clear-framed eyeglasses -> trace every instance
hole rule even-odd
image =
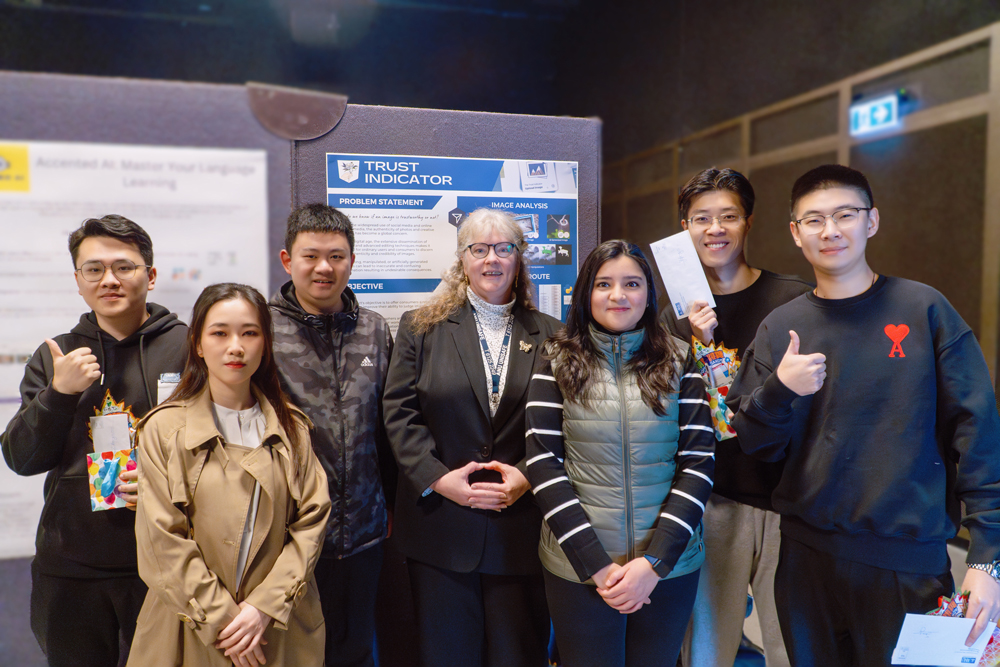
[[[704,229],[710,227],[714,220],[718,222],[720,226],[729,228],[737,226],[746,216],[734,213],[726,213],[719,216],[712,216],[701,214],[693,216],[685,221],[697,229]]]
[[[509,242],[499,242],[494,244],[480,243],[474,243],[467,246],[467,250],[477,259],[485,258],[489,253],[491,247],[498,258],[506,258],[512,255],[517,249],[516,244]]]
[[[77,271],[85,281],[92,282],[98,282],[103,278],[107,269],[111,270],[114,276],[121,280],[126,280],[132,278],[138,268],[148,269],[149,267],[145,265],[137,265],[129,260],[117,260],[110,265],[104,265],[101,261],[92,260],[83,263]]]
[[[840,230],[852,229],[858,224],[862,217],[859,213],[871,211],[872,207],[848,207],[836,211],[829,215],[817,214],[811,215],[794,221],[806,235],[816,235],[822,233],[826,226],[827,219],[831,219]]]

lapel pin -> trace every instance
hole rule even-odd
[[[532,344],[530,343],[526,343],[522,340],[521,342],[520,340],[520,350],[524,352],[528,352],[532,349]]]

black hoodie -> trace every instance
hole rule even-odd
[[[80,394],[59,394],[51,385],[53,362],[49,347],[43,343],[28,362],[20,388],[22,405],[0,438],[4,458],[8,466],[20,476],[48,472],[44,487],[45,500],[36,538],[36,564],[44,574],[69,577],[96,578],[137,574],[134,528],[135,513],[124,508],[95,512],[91,511],[86,455],[94,450],[89,430],[89,417],[100,415],[107,396],[139,420],[157,403],[157,382],[163,373],[181,373],[185,362],[187,326],[161,305],[147,303],[149,317],[136,332],[119,342],[99,328],[94,312],[83,315],[71,332],[54,338],[64,354],[81,347],[89,347],[97,357],[103,376]]]

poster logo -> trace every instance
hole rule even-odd
[[[356,160],[338,160],[338,166],[339,176],[342,181],[349,183],[356,181],[359,176],[359,162]]]
[[[454,208],[448,214],[448,222],[458,229],[468,216],[468,214],[460,208]]]
[[[0,144],[0,191],[29,191],[30,187],[28,149],[28,145],[18,144]]]

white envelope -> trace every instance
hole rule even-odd
[[[896,646],[893,652],[891,665],[923,665],[964,667],[977,664],[992,634],[991,629],[987,628],[972,647],[965,647],[965,641],[976,619],[912,614],[907,614],[904,621]]]
[[[650,246],[656,264],[669,296],[674,315],[679,319],[687,318],[691,302],[699,300],[706,301],[713,309],[716,304],[701,263],[689,232],[683,231],[664,239],[654,242]]]

